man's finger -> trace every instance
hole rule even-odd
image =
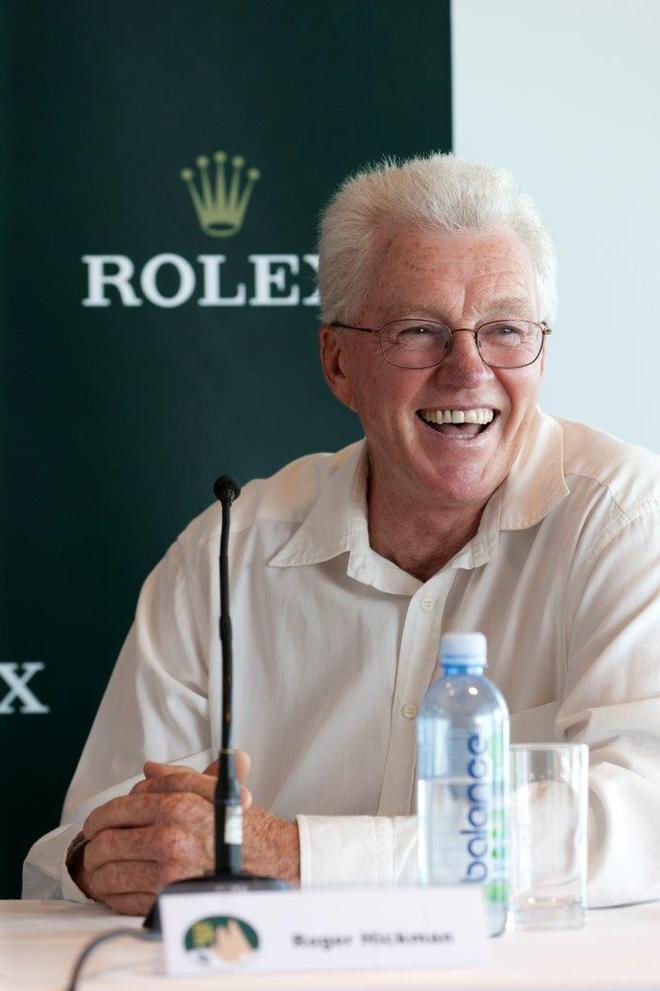
[[[131,796],[162,795],[178,793],[197,795],[213,804],[217,780],[209,775],[202,775],[195,772],[189,772],[177,775],[170,775],[142,780],[134,785],[131,791]],[[252,794],[244,785],[240,786],[241,803],[244,810],[252,804]]]
[[[139,827],[155,824],[178,824],[193,827],[208,820],[212,813],[207,796],[184,790],[176,797],[177,789],[169,789],[169,795],[162,792],[134,794],[113,799],[94,810],[88,817],[83,826],[83,832],[87,840],[93,840],[98,833],[107,829]]]
[[[160,794],[175,792],[185,792],[199,795],[209,801],[213,801],[216,784],[216,780],[210,776],[191,771],[185,771],[175,774],[169,774],[145,779],[134,785],[131,791],[131,795]]]
[[[236,772],[239,782],[244,782],[248,775],[251,765],[251,760],[246,751],[237,748],[235,751]],[[211,775],[217,777],[219,772],[219,761],[215,760],[207,767],[203,773],[207,775]]]
[[[186,772],[194,773],[194,769],[184,765],[177,765],[152,761],[146,761],[143,767],[143,770],[146,778],[154,777]]]
[[[141,782],[141,790],[136,786],[131,794],[113,799],[91,812],[83,826],[83,832],[86,839],[91,842],[100,832],[115,829],[127,829],[157,825],[180,825],[189,829],[204,827],[212,823],[213,813],[212,806],[216,782],[212,779],[192,772],[187,783],[189,787],[180,787],[182,783],[175,778],[188,776],[170,776]],[[245,811],[252,803],[252,794],[241,785],[241,804]],[[191,787],[198,787],[196,792]],[[202,779],[201,786],[198,779]]]
[[[178,880],[195,876],[197,867],[174,862],[170,864],[160,864],[153,861],[121,861],[104,864],[90,874],[90,888],[95,897],[103,899],[107,895],[150,893],[157,893],[166,886]]]
[[[133,827],[151,825],[156,821],[160,810],[158,800],[148,796],[144,797],[129,795],[113,799],[100,806],[92,811],[83,825],[83,831],[85,838],[89,841],[93,840],[98,833],[107,829],[121,827]]]
[[[181,825],[156,826],[152,825],[134,828],[107,829],[98,834],[84,849],[83,864],[85,872],[89,874],[105,864],[123,861],[156,861],[162,864],[192,865],[195,873],[201,873],[212,867],[213,834],[211,824],[206,831],[193,833]]]
[[[247,778],[251,765],[251,760],[247,752],[236,748],[235,754],[236,766],[236,771],[239,782],[244,782]]]
[[[94,839],[84,848],[83,863],[85,871],[90,874],[106,864],[124,861],[158,861],[163,854],[164,839],[160,834],[164,828],[149,825],[133,828],[106,829],[96,835]]]
[[[147,893],[156,893],[168,882],[162,878],[162,867],[154,861],[114,861],[102,865],[92,871],[89,880],[90,889],[96,898],[102,899],[107,895]]]

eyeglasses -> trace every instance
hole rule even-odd
[[[386,361],[398,367],[416,369],[429,368],[440,364],[453,348],[455,333],[466,332],[472,334],[479,354],[484,363],[490,367],[511,369],[525,367],[534,363],[542,352],[545,336],[552,332],[548,324],[521,320],[503,320],[486,322],[472,330],[461,328],[454,330],[439,322],[410,319],[387,322],[380,330],[337,323],[332,326],[350,330],[379,334],[382,354]]]

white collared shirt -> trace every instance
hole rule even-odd
[[[512,739],[519,742],[565,739],[590,745],[589,902],[598,906],[660,897],[660,459],[587,427],[539,414],[508,478],[487,503],[476,536],[425,584],[370,549],[366,505],[366,449],[363,441],[336,453],[301,457],[269,479],[248,483],[233,509],[230,560],[234,641],[234,742],[253,758],[248,784],[257,804],[299,822],[302,884],[407,882],[416,878],[414,799],[415,719],[420,702],[434,675],[440,633],[450,630],[481,630],[488,636],[489,676],[505,695],[512,717]],[[216,504],[191,523],[143,585],[135,617],[66,798],[62,826],[35,843],[25,864],[24,896],[83,898],[64,866],[66,849],[90,810],[133,786],[146,759],[187,764],[201,770],[217,755],[221,722],[221,659],[217,634],[220,509]]]

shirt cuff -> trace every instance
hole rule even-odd
[[[333,885],[391,885],[399,883],[415,883],[417,879],[416,852],[416,817],[326,816],[300,816],[296,817],[299,831],[300,845],[300,887],[319,887]]]
[[[42,899],[62,899],[85,903],[94,903],[78,887],[70,876],[66,863],[67,851],[82,828],[80,824],[71,824],[55,829],[35,843],[29,853],[24,865],[23,876],[23,898]]]

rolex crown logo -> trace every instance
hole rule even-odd
[[[255,168],[248,169],[241,189],[242,170],[246,161],[240,156],[234,156],[231,160],[232,173],[228,176],[226,171],[227,155],[224,151],[216,151],[213,156],[215,167],[215,175],[213,181],[209,171],[210,162],[208,156],[199,156],[196,161],[199,172],[201,191],[196,187],[192,168],[184,168],[181,173],[181,177],[186,183],[202,229],[212,237],[227,237],[237,234],[241,229],[255,182],[259,179],[261,173]]]

